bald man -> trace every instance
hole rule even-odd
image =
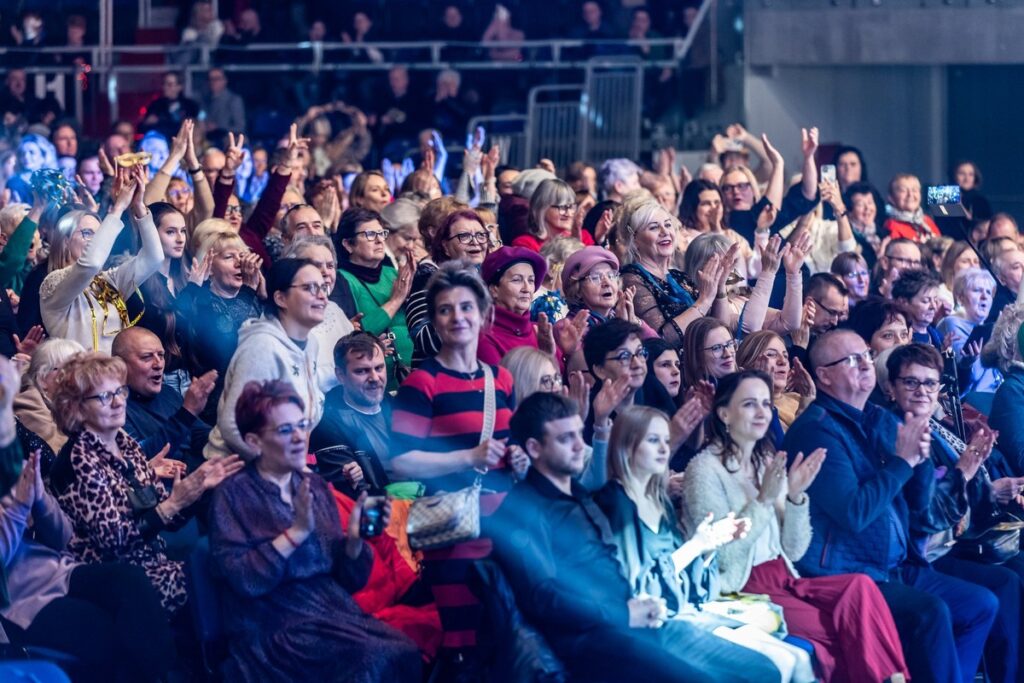
[[[193,379],[184,397],[172,388],[164,385],[165,351],[161,340],[149,330],[139,327],[132,327],[119,332],[113,342],[111,354],[122,359],[127,367],[127,381],[130,391],[127,403],[125,429],[140,445],[148,457],[155,457],[167,443],[171,446],[166,458],[183,461],[192,469],[202,462],[201,453],[212,427],[197,418],[204,409],[217,377],[215,370]]]

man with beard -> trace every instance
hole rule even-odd
[[[384,345],[378,338],[366,332],[357,331],[341,338],[334,348],[335,374],[340,384],[326,394],[323,418],[310,437],[310,450],[316,454],[317,471],[343,493],[357,498],[360,487],[367,486],[376,493],[389,482],[382,463],[389,458],[391,406],[386,394],[387,376]]]

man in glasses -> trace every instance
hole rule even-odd
[[[813,540],[796,566],[804,577],[864,572],[877,582],[897,626],[911,675],[916,680],[964,680],[973,676],[998,607],[990,591],[978,590],[978,599],[967,602],[957,598],[964,583],[931,570],[910,537],[910,517],[927,513],[934,490],[934,468],[926,464],[931,448],[928,415],[909,416],[901,425],[894,414],[867,401],[876,384],[873,354],[859,334],[846,330],[832,330],[822,335],[810,349],[810,370],[816,381],[817,398],[789,429],[783,442],[783,451],[793,454],[823,448],[828,452],[820,472],[808,490]]]
[[[613,418],[617,411],[633,403],[642,402],[642,389],[647,373],[647,353],[642,344],[640,327],[625,320],[613,318],[590,329],[583,341],[583,353],[586,364],[594,380],[590,398],[592,407],[588,414],[584,429],[584,438],[588,443],[592,443],[596,423],[598,431],[607,418]],[[609,397],[609,393],[614,391],[612,406],[604,406],[604,400],[598,400],[599,393],[606,384],[610,387],[602,399]]]
[[[790,350],[791,356],[798,358],[806,367],[809,363],[806,350],[813,346],[817,338],[845,323],[849,316],[849,306],[848,291],[840,279],[830,273],[817,273],[809,279],[804,291],[805,311],[809,301],[814,303],[814,316],[809,320],[805,320],[802,338],[794,333]]]

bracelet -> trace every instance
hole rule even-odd
[[[188,173],[191,174],[195,175],[193,174],[199,173],[203,171],[202,166],[191,169],[188,169]]]
[[[299,545],[293,540],[286,528],[282,533],[288,542],[292,545],[293,549],[298,549]]]
[[[722,294],[716,294],[715,300],[720,300],[727,299],[728,297],[728,293]]]
[[[846,217],[850,211],[846,210],[848,211],[844,211],[841,213],[837,213],[835,218],[840,219]]]

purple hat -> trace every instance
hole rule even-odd
[[[563,282],[565,279],[580,280],[587,276],[592,269],[599,264],[607,262],[614,270],[618,270],[620,265],[616,256],[608,250],[601,247],[592,245],[576,251],[566,259],[562,273]]]
[[[485,258],[481,268],[481,274],[485,283],[489,285],[497,284],[504,273],[511,267],[519,263],[529,263],[533,269],[537,286],[540,286],[547,272],[547,265],[545,259],[538,253],[529,249],[521,247],[503,246],[492,252]]]

